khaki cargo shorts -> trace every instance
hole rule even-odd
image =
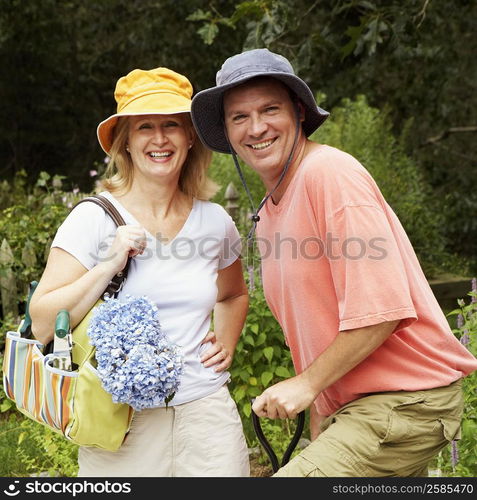
[[[403,391],[377,393],[350,402],[322,422],[320,435],[304,450],[276,473],[274,477],[386,477],[427,476],[427,467],[429,462],[449,441],[460,438],[460,426],[463,408],[462,380],[458,380],[449,386],[426,390],[409,392]]]

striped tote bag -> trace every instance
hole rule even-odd
[[[95,348],[90,345],[87,330],[94,307],[73,331],[73,371],[68,371],[55,368],[55,353],[44,354],[45,348],[41,343],[31,338],[22,337],[20,332],[7,332],[6,337],[3,370],[3,382],[6,395],[15,402],[18,410],[28,417],[60,434],[77,445],[97,447],[111,451],[117,451],[123,442],[132,421],[133,411],[129,405],[114,403],[110,394],[104,390],[95,367]]]
[[[74,395],[79,371],[64,371],[54,368],[54,354],[43,355],[44,346],[34,339],[22,338],[19,332],[8,332],[6,336],[4,363],[4,389],[8,397],[17,403],[17,408],[28,417],[53,429],[64,434],[70,424],[74,408]]]

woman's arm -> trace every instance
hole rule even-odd
[[[90,270],[86,269],[75,257],[60,248],[52,248],[43,274],[30,303],[30,313],[32,320],[32,331],[34,336],[45,345],[53,338],[56,315],[60,309],[67,309],[70,315],[70,323],[72,328],[78,324],[93,306],[107,287],[113,276],[125,266],[128,256],[134,257],[144,251],[146,238],[144,230],[137,226],[119,226],[112,245],[105,259]]]
[[[202,355],[201,360],[206,367],[214,365],[217,372],[226,370],[231,366],[235,349],[244,325],[248,309],[248,293],[243,274],[241,260],[237,259],[234,263],[218,272],[217,284],[218,290],[217,302],[214,311],[214,332],[209,332],[202,343],[210,341],[214,344]]]

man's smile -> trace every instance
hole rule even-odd
[[[255,150],[262,150],[268,147],[274,143],[276,139],[275,137],[274,139],[270,139],[265,141],[259,142],[261,143],[249,144],[248,146]]]

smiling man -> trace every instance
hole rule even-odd
[[[301,411],[310,407],[312,444],[277,472],[276,476],[427,476],[427,464],[451,439],[458,439],[463,405],[461,379],[477,368],[477,361],[454,336],[426,280],[407,235],[370,174],[355,158],[340,150],[307,139],[329,115],[316,105],[312,92],[286,59],[265,49],[257,49],[227,58],[217,76],[217,85],[196,95],[192,104],[192,119],[201,139],[211,150],[231,154],[241,175],[237,155],[260,176],[268,193],[252,217],[261,241],[266,241],[268,251],[262,253],[263,284],[267,303],[283,329],[297,375],[267,388],[255,401],[252,408],[258,416],[273,418],[293,418]]]

